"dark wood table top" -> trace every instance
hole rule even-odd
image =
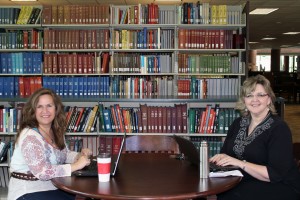
[[[209,178],[205,179],[199,178],[199,173],[198,168],[185,161],[175,159],[165,154],[122,154],[117,173],[114,177],[111,177],[110,182],[104,183],[98,182],[98,177],[61,177],[52,179],[52,183],[57,187],[68,192],[92,198],[111,199],[183,199],[200,197],[204,197],[217,194],[228,190],[232,188],[240,182],[241,177]]]

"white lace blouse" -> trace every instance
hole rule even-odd
[[[25,128],[22,132],[17,143],[16,143],[13,155],[11,159],[10,172],[15,172],[26,173],[30,172],[40,180],[34,181],[30,181],[18,179],[11,177],[9,184],[9,188],[8,197],[9,200],[14,200],[27,193],[39,192],[40,191],[53,190],[58,189],[51,183],[51,179],[55,177],[62,177],[71,175],[71,167],[70,163],[73,163],[78,152],[70,151],[66,148],[62,150],[57,149],[50,145],[36,129]]]

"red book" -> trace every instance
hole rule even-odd
[[[121,145],[122,137],[116,136],[114,136],[112,140],[113,140],[112,143],[113,144],[112,153],[113,155],[117,155],[121,147]]]
[[[156,132],[160,133],[163,133],[163,116],[162,111],[163,113],[163,108],[162,106],[158,106],[157,108],[158,114],[157,118],[158,126],[158,131]]]
[[[115,127],[116,132],[120,132],[120,129],[119,124],[117,118],[117,113],[115,108],[112,104],[110,107],[111,111],[111,113],[113,121],[113,127]]]
[[[215,118],[215,112],[213,108],[211,108],[210,113],[208,124],[206,133],[212,133],[213,129],[214,122]]]
[[[125,131],[124,122],[124,120],[121,109],[119,105],[120,104],[116,104],[115,106],[115,110],[117,115],[117,119],[119,124],[119,129],[121,130],[118,130],[122,133],[126,132]]]
[[[142,133],[143,131],[142,121],[142,117],[141,110],[137,110],[136,112],[137,118],[137,131],[138,133]]]
[[[28,97],[31,95],[30,88],[31,90],[30,83],[30,77],[24,77],[23,81],[24,83],[24,97]]]
[[[172,123],[171,129],[172,133],[178,133],[177,117],[177,114],[176,107],[171,107],[171,125]]]
[[[101,68],[101,72],[104,73],[108,73],[109,71],[109,53],[104,53],[100,56],[102,57],[101,61],[102,59]]]
[[[79,114],[74,126],[74,132],[76,132],[80,122],[85,109],[86,108],[82,107],[80,108],[79,109]]]
[[[148,106],[146,104],[142,104],[140,105],[141,117],[142,131],[143,133],[147,133],[148,131]]]
[[[176,104],[175,106],[176,112],[176,120],[177,124],[176,122],[177,128],[177,133],[182,133],[182,113],[181,106],[180,104]]]
[[[113,145],[112,147],[113,143],[113,136],[106,136],[106,142],[105,140],[106,148],[106,153],[108,153],[112,154],[113,152]]]
[[[98,152],[101,153],[105,153],[106,151],[106,136],[100,136],[99,139],[100,144],[99,147]]]
[[[42,24],[51,24],[52,16],[52,6],[50,5],[45,5],[43,6],[42,15]]]
[[[181,104],[182,120],[182,133],[187,133],[188,125],[187,119],[188,121],[187,114],[188,114],[187,109],[187,104]]]

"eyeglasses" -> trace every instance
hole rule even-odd
[[[244,97],[247,99],[253,99],[255,97],[258,99],[262,99],[267,96],[269,95],[267,94],[265,94],[259,93],[255,95],[253,94],[249,94]]]

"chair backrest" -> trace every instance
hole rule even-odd
[[[179,148],[177,143],[174,139],[174,138],[169,136],[151,135],[137,135],[133,136],[128,136],[126,139],[125,152],[128,153],[179,153]]]
[[[294,157],[298,165],[299,171],[300,169],[300,143],[293,143],[293,151]]]

